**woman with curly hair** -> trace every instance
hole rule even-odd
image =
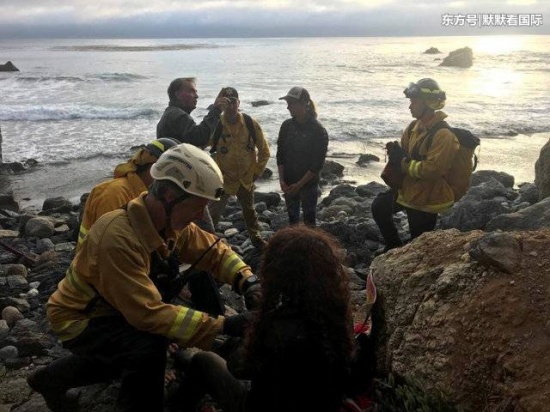
[[[249,326],[242,344],[227,361],[212,352],[199,352],[192,357],[186,371],[186,382],[182,385],[177,410],[190,411],[204,394],[208,393],[224,411],[269,412],[337,411],[349,380],[349,371],[355,345],[347,273],[342,264],[341,250],[337,241],[323,230],[300,225],[285,227],[274,234],[267,244],[259,272],[263,294],[261,306]],[[247,391],[242,380],[251,381]]]

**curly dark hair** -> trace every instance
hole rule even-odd
[[[252,356],[261,354],[265,337],[271,329],[272,312],[288,305],[305,325],[305,332],[312,340],[321,344],[326,359],[346,363],[352,358],[355,345],[352,327],[352,313],[350,305],[349,275],[343,266],[343,251],[338,241],[323,230],[303,225],[292,225],[276,232],[267,244],[260,267],[259,274],[263,292],[263,298],[259,312],[247,338],[246,351]]]

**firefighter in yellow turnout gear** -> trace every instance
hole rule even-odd
[[[427,143],[430,129],[448,117],[441,109],[445,106],[446,94],[434,79],[424,78],[415,83],[411,83],[403,92],[410,101],[409,110],[415,120],[405,130],[399,143],[394,141],[388,153],[390,164],[404,176],[401,187],[378,195],[372,203],[372,213],[385,241],[385,247],[374,253],[378,254],[402,245],[392,214],[404,210],[407,215],[411,239],[435,228],[438,214],[447,210],[454,204],[455,200],[452,184],[457,183],[450,181],[449,174],[459,150],[459,141],[449,128],[440,128],[433,136],[431,143]]]
[[[198,311],[164,302],[159,291],[149,275],[152,254],[158,253],[161,257],[176,256],[180,262],[193,263],[206,251],[197,268],[210,270],[219,281],[230,284],[246,298],[259,293],[259,284],[248,266],[224,243],[216,241],[216,237],[200,229],[192,221],[202,214],[208,201],[219,199],[223,192],[222,174],[215,162],[203,151],[189,144],[181,144],[162,154],[150,171],[153,181],[149,191],[132,200],[125,209],[119,209],[104,215],[94,224],[85,238],[66,275],[48,301],[47,314],[51,327],[72,355],[58,360],[31,375],[28,380],[31,387],[43,395],[49,408],[54,411],[68,410],[66,392],[70,387],[82,386],[122,376],[119,405],[124,411],[162,411],[167,343],[173,341],[184,347],[210,348],[216,335],[236,330],[235,323],[241,321],[241,317],[213,317]]]
[[[104,214],[119,208],[138,196],[145,191],[152,180],[149,174],[149,169],[165,150],[175,146],[177,142],[170,138],[160,138],[150,143],[136,152],[129,161],[118,165],[114,171],[114,178],[99,184],[92,189],[87,199],[82,218],[77,245],[78,250],[89,230],[95,221]]]

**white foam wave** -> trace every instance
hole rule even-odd
[[[134,119],[144,117],[153,117],[158,116],[158,111],[151,109],[130,107],[126,108],[114,107],[103,107],[87,105],[62,105],[40,106],[14,105],[8,106],[4,105],[0,105],[0,121],[40,121],[90,119],[108,120],[111,119]]]

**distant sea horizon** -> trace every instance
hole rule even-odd
[[[115,164],[129,156],[131,148],[154,139],[156,124],[167,104],[166,89],[172,78],[190,76],[198,78],[199,103],[192,115],[199,123],[222,86],[234,86],[240,91],[241,109],[257,119],[271,144],[272,154],[268,167],[276,172],[274,161],[278,128],[288,116],[285,103],[277,99],[295,85],[306,86],[319,109],[319,118],[330,135],[329,157],[346,165],[346,178],[360,184],[379,179],[382,162],[361,168],[354,164],[360,154],[371,153],[383,158],[383,143],[390,139],[398,139],[404,127],[412,120],[402,91],[409,83],[424,77],[434,77],[447,92],[446,112],[451,125],[470,129],[482,138],[480,168],[509,169],[519,181],[532,179],[534,159],[550,130],[550,35],[485,36],[389,36],[199,38],[0,39],[0,64],[10,60],[21,72],[0,74],[0,125],[2,129],[4,161],[38,160],[39,167],[27,175],[14,177],[12,184],[16,196],[36,203],[45,197],[60,195],[75,198],[109,176]],[[440,67],[440,60],[453,50],[468,46],[474,51],[474,65],[468,69]],[[278,190],[276,174],[273,181],[261,183],[265,190]],[[442,52],[436,55],[423,54],[431,46]]]

